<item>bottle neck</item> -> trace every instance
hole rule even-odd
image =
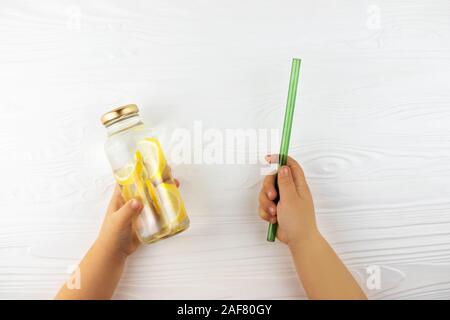
[[[106,127],[108,137],[109,137],[115,134],[136,126],[138,125],[142,125],[143,124],[139,115],[137,114],[136,114],[116,121]]]

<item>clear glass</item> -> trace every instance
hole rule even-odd
[[[189,221],[182,198],[173,178],[159,142],[153,130],[144,126],[138,114],[136,114],[119,120],[107,126],[108,139],[105,144],[105,151],[110,163],[116,180],[121,187],[122,195],[126,201],[132,198],[140,198],[144,205],[142,212],[133,222],[133,226],[141,243],[150,243],[171,236],[188,228]]]

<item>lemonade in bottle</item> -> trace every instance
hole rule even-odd
[[[167,163],[162,149],[154,131],[144,126],[139,115],[139,110],[136,105],[132,104],[117,108],[103,115],[101,120],[107,131],[108,138],[105,144],[105,150],[113,171],[115,179],[120,186],[123,198],[127,201],[132,198],[138,198],[145,204],[141,214],[134,219],[133,226],[141,243],[150,243],[171,236],[188,228],[189,220],[179,191],[172,176],[170,168]]]

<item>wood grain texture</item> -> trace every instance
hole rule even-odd
[[[0,298],[50,299],[68,275],[68,269],[77,263],[95,237],[114,183],[102,148],[106,135],[99,121],[100,114],[117,105],[137,102],[147,124],[161,129],[163,145],[170,150],[170,132],[179,127],[192,131],[194,121],[202,121],[205,128],[278,128],[282,123],[291,57],[297,56],[303,59],[291,152],[303,165],[314,195],[320,228],[372,299],[450,299],[450,4],[447,0],[425,1],[255,1],[62,1],[50,0],[34,1],[4,0],[0,5],[0,165],[3,169],[0,191]],[[266,224],[257,219],[256,197],[261,179],[260,165],[183,165],[174,166],[192,223],[188,232],[141,249],[131,258],[115,297],[140,299],[167,298],[305,298],[286,249],[281,243],[265,243]],[[378,289],[368,289],[366,267],[379,266],[382,286]]]

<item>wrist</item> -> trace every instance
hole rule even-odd
[[[295,252],[302,249],[302,248],[309,247],[313,246],[319,243],[324,239],[318,229],[316,229],[311,232],[308,233],[308,235],[295,239],[293,239],[287,243],[288,246],[291,252]]]
[[[93,245],[92,245],[91,249],[101,256],[105,257],[110,263],[119,264],[124,264],[126,261],[127,257],[128,256],[120,252],[117,252],[113,247],[104,241],[100,238],[97,238]]]

